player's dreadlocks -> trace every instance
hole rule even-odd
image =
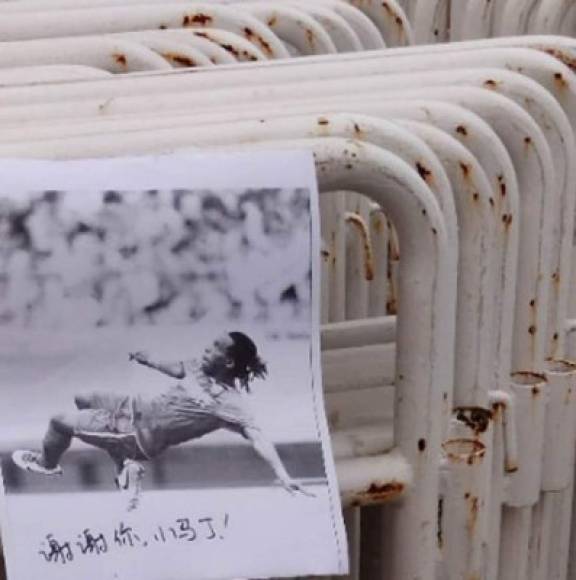
[[[246,334],[236,331],[225,334],[229,340],[227,346],[209,358],[203,359],[202,369],[206,376],[214,378],[223,388],[235,388],[238,380],[240,388],[250,392],[250,382],[256,378],[264,378],[267,373],[267,367],[258,354],[256,345]]]
[[[267,373],[267,367],[258,354],[256,345],[246,334],[236,331],[227,333],[234,343],[228,349],[228,354],[235,362],[234,373],[239,380],[242,387],[248,392],[250,391],[249,383],[255,378],[264,378]]]

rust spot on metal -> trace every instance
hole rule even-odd
[[[510,226],[513,220],[513,216],[510,214],[505,214],[502,216],[502,220],[505,226],[508,227]]]
[[[328,119],[322,117],[318,119],[318,125],[325,126],[330,124],[328,123],[330,123]]]
[[[278,16],[274,15],[267,21],[268,26],[273,27],[276,25],[277,21],[277,17]]]
[[[117,63],[122,66],[125,67],[127,66],[127,57],[123,54],[119,53],[115,53],[111,55]]]
[[[252,29],[246,26],[243,30],[244,36],[251,41],[255,40],[266,53],[271,56],[273,53],[272,49],[269,43],[260,36],[254,33]]]
[[[456,132],[464,136],[466,136],[468,135],[468,131],[466,127],[464,125],[460,125],[456,128]]]
[[[495,206],[495,202],[493,198],[491,196],[488,201],[489,201],[489,205],[493,208]]]
[[[438,548],[442,551],[444,543],[443,532],[443,520],[444,500],[441,496],[438,501],[437,516],[437,540]]]
[[[205,26],[213,21],[213,18],[210,16],[202,13],[198,13],[193,15],[186,15],[183,17],[182,24],[185,27],[198,25],[201,26]]]
[[[537,330],[535,325],[531,325],[528,330],[529,334],[533,335],[536,333],[536,329]]]
[[[316,40],[314,32],[310,29],[306,28],[305,32],[307,41],[310,47],[314,48],[315,44],[316,44]]]
[[[402,20],[400,16],[396,16],[395,19],[396,24],[401,27],[403,26],[403,24]]]
[[[334,267],[336,264],[336,254],[335,250],[336,244],[336,239],[335,232],[332,232],[331,237],[331,251],[330,251],[332,266]]]
[[[232,45],[225,43],[220,45],[223,48],[234,55],[239,57],[240,55],[239,51],[235,49]]]
[[[524,138],[524,144],[528,146],[532,144],[532,140],[531,137],[528,136]]]
[[[479,510],[479,498],[473,495],[469,495],[466,499],[468,506],[468,512],[467,529],[469,534],[472,535],[476,526]]]
[[[451,439],[443,443],[442,446],[444,452],[447,458],[456,463],[466,463],[470,465],[481,462],[485,456],[486,448],[483,443],[475,439],[457,438],[459,439]]]
[[[557,341],[559,338],[558,332],[555,332],[553,335],[553,341]]]
[[[514,379],[517,384],[524,385],[532,385],[540,383],[546,383],[548,378],[543,374],[530,371],[517,371],[512,374],[512,378]]]
[[[497,88],[499,83],[496,81],[492,79],[488,79],[483,83],[484,85],[484,87],[491,89],[496,89]]]
[[[476,203],[479,199],[479,194],[478,192],[474,192],[472,198],[473,196],[473,199]]]
[[[354,133],[358,136],[362,135],[363,132],[360,126],[356,123],[353,124],[354,129]]]
[[[541,391],[539,387],[536,385],[532,387],[532,395],[535,397],[539,395]]]
[[[459,163],[459,164],[465,179],[469,178],[470,172],[471,172],[471,168],[469,164],[462,162]]]
[[[497,401],[499,402],[494,402],[492,405],[492,416],[493,420],[495,420],[500,417],[500,416],[502,412],[505,408],[505,404],[501,402]]]
[[[374,263],[373,252],[370,238],[370,234],[367,225],[359,214],[352,213],[347,216],[347,222],[353,224],[358,230],[362,240],[364,255],[364,274],[367,281],[373,280],[374,276]],[[349,164],[345,166],[351,170],[352,166],[353,165]]]
[[[196,31],[195,35],[212,41],[231,54],[239,58],[243,57],[248,60],[253,61],[258,61],[257,57],[245,50],[239,50],[232,45],[227,43],[220,42],[213,38],[207,33],[203,31]]]
[[[161,30],[166,30],[168,28],[167,25],[163,24],[162,24],[157,27]]]
[[[194,67],[198,65],[192,58],[180,54],[174,53],[167,52],[169,53],[162,53],[162,56],[173,63],[181,65],[185,67]]]
[[[435,228],[431,228],[433,234],[436,235],[437,235],[437,229]]]
[[[426,440],[424,439],[419,439],[418,444],[418,450],[421,452],[425,451],[427,445],[426,444]]]
[[[388,4],[387,2],[382,2],[382,7],[387,11],[389,15],[393,15],[393,12],[391,8]]]
[[[459,407],[455,408],[456,419],[468,427],[477,435],[485,432],[488,428],[493,417],[491,410],[486,408],[474,406],[468,407]]]
[[[565,89],[568,87],[568,83],[561,72],[556,72],[554,75],[554,79],[556,86],[557,84],[560,89]]]
[[[272,55],[273,53],[272,49],[269,43],[260,36],[254,33],[252,29],[246,26],[243,30],[245,37],[249,40],[253,41],[255,40],[260,46],[268,55]]]
[[[434,29],[434,36],[438,37],[439,35],[439,29],[435,28],[437,29]]]
[[[366,490],[360,492],[355,494],[351,502],[351,505],[356,507],[364,505],[377,504],[397,498],[405,492],[405,484],[400,482],[392,481],[387,483],[375,482],[371,483]]]
[[[539,47],[539,49],[556,58],[576,72],[576,59],[569,54],[559,49],[544,47]]]
[[[428,181],[428,180],[432,173],[429,169],[419,162],[417,162],[416,165],[417,170],[420,176],[424,181]]]

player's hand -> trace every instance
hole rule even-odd
[[[129,353],[129,360],[131,361],[135,361],[139,363],[143,363],[148,362],[148,355],[146,352],[142,351],[139,351],[135,352]]]
[[[300,494],[309,497],[316,497],[315,494],[311,493],[298,483],[293,480],[282,482],[282,484],[285,490],[292,495]]]

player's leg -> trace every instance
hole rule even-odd
[[[131,511],[137,508],[139,504],[142,487],[142,483],[145,472],[143,465],[139,462],[132,459],[124,459],[117,475],[116,481],[119,491],[126,497],[127,503],[127,510]]]
[[[51,418],[43,442],[41,451],[29,450],[17,450],[12,455],[15,464],[23,469],[46,475],[57,475],[63,472],[59,464],[61,457],[69,447],[76,433],[87,431],[101,432],[109,429],[109,412],[98,410],[86,409],[74,413],[57,415]]]

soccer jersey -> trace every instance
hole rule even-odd
[[[181,364],[185,375],[178,383],[152,399],[146,399],[139,397],[134,399],[134,424],[141,448],[147,456],[154,457],[170,446],[201,437],[220,428],[224,428],[242,433],[246,428],[255,428],[253,419],[246,406],[245,395],[234,389],[227,389],[213,381],[201,372],[198,363],[192,361]]]

